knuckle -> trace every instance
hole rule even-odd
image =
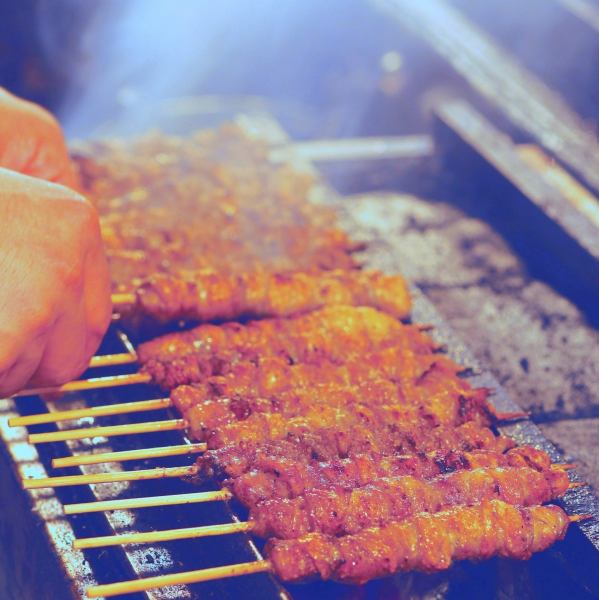
[[[60,385],[76,379],[86,369],[87,363],[81,358],[75,361],[71,360],[68,364],[57,366],[52,369],[47,371],[44,378],[46,383],[50,385]]]
[[[26,334],[37,336],[52,325],[56,318],[56,312],[52,303],[53,302],[43,302],[39,301],[29,307],[27,307],[22,331]]]

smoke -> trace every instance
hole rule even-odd
[[[69,137],[138,133],[148,128],[164,125],[165,109],[192,113],[195,107],[207,113],[229,106],[237,112],[266,106],[279,117],[285,115],[308,135],[355,135],[381,76],[380,56],[396,47],[383,41],[374,33],[380,30],[380,16],[362,0],[331,0],[325,3],[315,0],[177,0],[105,0],[93,3],[76,0],[40,0],[39,23],[48,62],[62,70],[61,77],[67,84],[58,113]],[[362,36],[362,26],[370,33]]]
[[[304,3],[299,0],[262,0],[251,2],[224,0],[217,2],[183,0],[176,2],[164,0],[111,0],[95,3],[84,3],[73,0],[48,0],[41,5],[40,22],[44,43],[52,62],[59,65],[69,83],[58,115],[69,136],[86,136],[107,132],[132,133],[156,123],[158,106],[169,98],[213,92],[206,87],[218,72],[222,93],[250,90],[253,76],[264,77],[264,71],[256,73],[256,69],[267,68],[269,57],[281,58],[279,50],[290,37],[294,26],[306,11]],[[65,33],[70,32],[65,45]],[[235,85],[229,85],[234,77]]]

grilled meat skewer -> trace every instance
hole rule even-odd
[[[251,322],[246,325],[228,323],[221,326],[202,325],[185,332],[165,335],[140,345],[138,353],[143,372],[149,373],[157,384],[167,390],[179,385],[201,381],[208,376],[225,372],[238,361],[278,355],[284,357],[291,363],[308,362],[317,363],[323,360],[342,361],[353,355],[360,355],[390,346],[399,347],[422,353],[428,353],[436,347],[433,341],[416,327],[403,324],[386,314],[368,307],[333,306],[291,319],[273,319]]]
[[[565,536],[569,523],[567,515],[557,506],[516,507],[498,500],[490,500],[473,507],[457,507],[431,515],[424,513],[402,522],[389,523],[383,527],[365,529],[357,534],[337,537],[314,533],[298,539],[288,540],[270,539],[265,549],[277,575],[282,581],[296,581],[318,575],[325,580],[331,579],[359,584],[400,571],[416,571],[433,572],[448,568],[454,561],[468,559],[485,559],[495,556],[527,560],[534,553],[545,549]]]
[[[367,405],[362,403],[339,407],[323,404],[307,408],[300,416],[289,418],[280,413],[254,413],[246,419],[230,423],[211,431],[205,438],[209,448],[219,448],[224,446],[251,443],[266,443],[278,439],[299,437],[309,434],[318,427],[337,432],[342,440],[345,432],[363,432],[361,441],[376,445],[378,436],[380,440],[389,439],[397,450],[414,450],[418,448],[417,433],[420,429],[432,434],[438,425],[433,414],[419,407],[399,407],[395,404],[387,405]],[[462,419],[441,424],[448,429],[464,423]]]
[[[542,473],[551,470],[551,459],[545,452],[529,447],[512,448],[505,453],[483,450],[468,452],[434,452],[426,454],[386,455],[370,453],[354,455],[350,458],[322,462],[312,461],[304,462],[285,456],[286,444],[279,442],[262,449],[262,453],[257,453],[252,463],[252,469],[236,477],[224,481],[225,485],[231,489],[237,499],[249,508],[265,500],[274,499],[294,498],[303,495],[307,490],[326,489],[338,486],[350,489],[367,485],[384,478],[408,475],[422,479],[428,479],[440,475],[468,469],[503,467],[529,467]],[[210,461],[209,455],[202,461]]]
[[[237,320],[250,317],[286,317],[312,311],[327,306],[341,305],[354,306],[370,306],[399,319],[407,318],[411,305],[408,289],[403,277],[386,275],[375,271],[341,270],[309,272],[274,273],[259,271],[237,275],[232,275],[212,270],[204,270],[190,273],[182,276],[159,274],[144,282],[136,291],[136,303],[126,311],[162,323],[180,319],[201,321],[226,320]]]
[[[514,446],[514,442],[508,438],[497,436],[488,428],[480,426],[473,422],[468,422],[458,427],[423,425],[416,429],[395,431],[391,428],[374,432],[366,425],[356,423],[340,430],[314,427],[316,428],[289,436],[275,445],[280,456],[305,464],[313,460],[326,461],[367,453],[376,453],[388,456],[399,453],[424,453],[429,452],[470,451],[483,449],[502,452]],[[232,444],[206,453],[198,460],[201,470],[208,473],[216,472],[225,476],[236,477],[252,469],[257,460],[272,453],[272,444],[262,444],[248,442],[241,444]]]
[[[474,505],[486,500],[498,499],[513,505],[526,506],[546,503],[565,494],[570,483],[566,471],[552,470],[541,472],[528,467],[511,468],[484,468],[457,472],[426,481],[410,476],[382,478],[364,487],[349,489],[338,486],[327,489],[311,490],[294,499],[272,499],[254,506],[250,512],[250,518],[254,523],[253,532],[263,537],[296,538],[315,532],[332,535],[354,534],[367,527],[382,526],[391,521],[399,521],[421,512],[435,513],[456,505]]]
[[[457,366],[441,357],[405,355],[401,363],[401,354],[389,349],[342,365],[288,365],[278,358],[265,360],[258,365],[247,363],[237,365],[225,376],[210,377],[202,384],[176,387],[170,394],[174,404],[190,424],[191,436],[203,440],[210,432],[231,423],[244,420],[259,413],[278,413],[285,417],[302,416],[315,407],[324,405],[340,407],[362,404],[376,406],[384,404],[397,405],[398,410],[429,416],[434,423],[460,423],[473,419],[483,424],[489,424],[497,417],[504,419],[523,415],[514,413],[497,414],[487,402],[488,390],[482,388],[473,390],[466,381],[456,376]]]

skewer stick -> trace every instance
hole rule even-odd
[[[92,474],[52,477],[22,480],[23,489],[32,489],[51,488],[78,485],[149,480],[171,477],[179,477],[192,476],[198,474],[198,469],[196,465],[184,467],[170,467],[133,471],[126,471]]]
[[[64,511],[66,515],[117,510],[121,510],[179,505],[220,501],[226,501],[232,498],[231,492],[224,490],[158,496],[91,502],[75,504],[67,504],[63,506]]]
[[[114,437],[114,436],[177,430],[184,430],[189,424],[183,419],[171,419],[166,420],[138,423],[126,424],[114,426],[101,426],[36,434],[29,434],[28,441],[33,444],[82,439],[97,437]]]
[[[150,375],[143,373],[132,373],[130,374],[94,378],[72,381],[59,386],[52,386],[40,388],[34,388],[22,390],[12,396],[15,397],[28,396],[46,394],[61,394],[71,392],[93,390],[110,387],[114,387],[137,384],[144,384],[151,383],[152,379]]]
[[[172,401],[169,397],[144,401],[135,401],[131,402],[107,405],[47,413],[12,418],[7,422],[11,426],[26,426],[92,417],[118,415],[162,409],[172,407]]]
[[[196,444],[188,444],[131,450],[61,457],[52,459],[52,467],[57,468],[96,464],[111,462],[122,462],[134,460],[140,460],[192,454],[196,454],[205,451],[207,447],[205,443],[198,443]]]
[[[578,515],[570,515],[569,518],[570,522],[573,523],[580,522],[586,520],[591,519],[595,516],[591,514],[582,514]]]
[[[267,560],[255,561],[166,575],[89,587],[87,591],[88,598],[110,597],[128,593],[141,592],[168,586],[190,584],[265,572],[273,571],[273,564]],[[592,517],[592,515],[575,515],[569,517],[571,522],[578,522]]]
[[[99,355],[92,357],[89,364],[89,368],[96,368],[101,367],[122,365],[135,363],[138,359],[135,355],[128,353],[115,353],[117,354]]]
[[[158,576],[90,587],[86,591],[88,598],[110,597],[123,594],[138,592],[174,585],[180,585],[196,583],[272,571],[272,563],[267,560],[249,562],[236,564]]]
[[[133,293],[115,293],[111,295],[111,300],[114,308],[118,308],[135,304],[136,302],[136,295]]]
[[[73,545],[74,549],[87,549],[121,545],[144,544],[185,539],[190,539],[231,534],[250,531],[254,528],[254,523],[250,521],[248,522],[238,522],[223,524],[175,529],[161,531],[145,532],[84,538],[74,540]]]
[[[569,490],[576,489],[589,486],[587,482],[571,482],[568,487]]]

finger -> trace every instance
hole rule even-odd
[[[15,360],[8,368],[4,369],[0,377],[0,395],[4,396],[8,396],[19,390],[23,389],[35,371],[37,370],[43,354],[45,346],[45,334],[41,334],[38,338],[28,341],[21,352],[14,352]]]
[[[84,298],[88,336],[88,346],[85,351],[91,357],[97,349],[111,321],[112,307],[110,296],[111,284],[108,266],[103,247],[100,241],[98,232],[98,242],[89,251],[85,261],[84,270]]]
[[[46,345],[38,368],[32,376],[29,382],[29,386],[59,385],[73,379],[83,372],[87,366],[86,356],[87,336],[84,304],[81,295],[77,295],[65,303],[64,308],[54,325],[49,331]]]

